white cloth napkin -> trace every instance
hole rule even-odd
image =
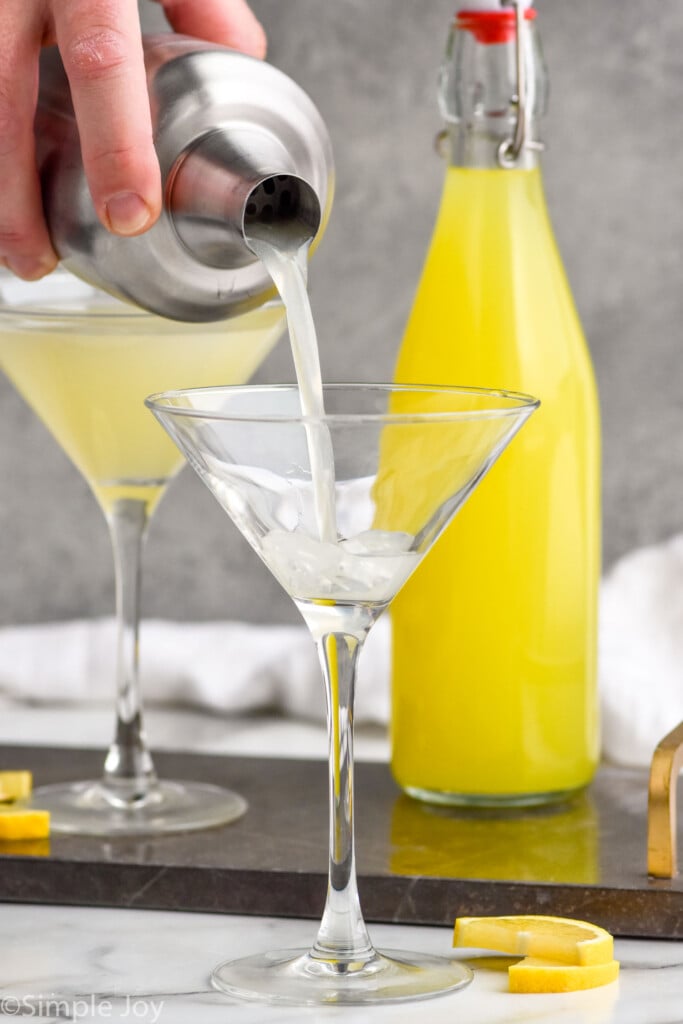
[[[605,758],[624,765],[648,765],[658,742],[683,719],[683,534],[662,543],[636,550],[618,561],[602,583],[599,657],[603,750]]]
[[[608,760],[625,765],[648,765],[657,742],[683,719],[683,534],[663,544],[638,550],[619,560],[602,583],[599,658],[603,753]],[[141,631],[141,677],[145,701],[201,707],[227,713],[272,710],[300,717],[324,719],[324,699],[317,654],[305,626],[258,626],[239,623],[177,623],[144,620]],[[0,693],[11,699],[42,703],[113,702],[114,689],[115,624],[111,618],[0,629]],[[360,660],[355,720],[385,724],[389,718],[390,622],[387,614],[373,627]]]
[[[147,620],[140,626],[141,682],[145,702],[187,705],[233,713],[270,709],[301,717],[324,719],[325,709],[321,672],[314,644],[305,626],[260,626],[230,622],[187,623]],[[113,618],[49,624],[0,629],[0,693],[24,701],[40,703],[114,702],[116,629]],[[389,636],[389,623],[386,615],[372,629],[360,659],[355,709],[356,720],[384,723],[388,720]]]

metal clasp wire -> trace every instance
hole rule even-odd
[[[523,0],[503,0],[505,5],[515,7],[516,41],[515,45],[516,67],[516,91],[512,98],[512,103],[518,109],[513,137],[501,143],[497,151],[497,159],[500,166],[507,169],[515,167],[523,153],[525,147],[540,150],[544,147],[540,142],[528,141],[529,127],[528,92],[526,78],[525,43],[525,13]]]

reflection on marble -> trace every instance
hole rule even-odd
[[[477,958],[474,981],[467,990],[428,1002],[387,1007],[314,1010],[273,1008],[239,1004],[209,989],[208,970],[222,959],[271,948],[307,945],[313,937],[314,924],[303,921],[160,912],[4,905],[0,910],[0,931],[4,937],[0,969],[0,1016],[36,1016],[40,1008],[48,1013],[41,1019],[82,1021],[121,1020],[176,1024],[283,1024],[326,1020],[353,1024],[416,1024],[426,1019],[432,1024],[507,1024],[531,1021],[540,1024],[667,1024],[683,1019],[683,944],[618,940],[615,953],[623,964],[619,983],[587,992],[549,996],[510,995],[504,971],[484,968]],[[371,933],[379,946],[448,953],[451,936],[449,929],[375,926]]]

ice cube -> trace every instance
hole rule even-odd
[[[327,596],[340,572],[339,565],[342,554],[337,544],[323,543],[301,531],[291,532],[276,529],[269,532],[261,541],[261,554],[273,573],[292,596],[307,598]]]
[[[369,601],[389,601],[414,568],[419,557],[416,553],[409,552],[398,555],[387,555],[379,556],[357,555],[346,551],[340,566],[340,573],[335,582],[334,590],[330,595],[348,600]]]
[[[360,555],[392,555],[409,551],[414,539],[413,535],[400,531],[366,530],[341,542],[346,550],[353,554]]]
[[[325,598],[342,601],[389,601],[414,568],[419,557],[417,553],[404,550],[413,540],[408,534],[391,534],[380,531],[370,531],[353,539],[364,552],[350,551],[348,541],[338,544],[323,542],[300,531],[291,532],[276,529],[269,532],[261,541],[261,553],[273,573],[292,596],[301,599]],[[376,543],[383,553],[367,554],[367,548]],[[367,536],[375,538],[368,544]]]

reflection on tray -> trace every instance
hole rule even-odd
[[[8,856],[15,857],[19,856],[34,857],[48,857],[50,854],[50,840],[47,838],[39,839],[11,840],[0,840],[0,856]]]
[[[575,884],[596,884],[599,880],[598,816],[591,795],[583,793],[570,803],[548,808],[511,812],[453,809],[425,804],[404,795],[397,798],[392,812],[390,869],[400,875],[519,881],[539,881]]]

